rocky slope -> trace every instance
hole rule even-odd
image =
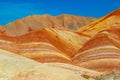
[[[12,22],[4,26],[4,29],[7,35],[13,36],[17,36],[25,34],[31,31],[36,30],[42,28],[47,28],[45,27],[50,28],[64,29],[74,31],[83,26],[84,25],[85,25],[93,21],[94,20],[96,19],[94,18],[88,17],[76,16],[64,14],[63,15],[55,16],[45,15],[39,16],[41,15],[33,15],[23,18],[19,20],[17,20],[14,22]]]
[[[98,32],[108,29],[113,28],[117,28],[118,27],[119,29],[120,23],[120,9],[118,9],[114,11],[98,19],[97,19],[89,24],[84,26],[78,30],[77,31],[78,33],[82,33],[83,34],[91,37],[98,33]]]
[[[82,48],[80,48],[76,55],[73,58],[73,62],[74,62],[78,65],[84,67],[95,70],[105,72],[120,71],[120,65],[119,67],[120,61],[120,23],[119,25],[120,17],[119,19],[120,15],[120,9],[117,10],[95,21],[85,26],[84,26],[77,31],[77,33],[81,34],[81,33],[87,36],[91,37],[91,39],[86,42]]]
[[[91,39],[85,43],[85,44],[77,53],[73,58],[73,60],[77,65],[91,69],[104,72],[115,71],[120,71],[120,65],[119,67],[120,59],[120,27],[118,30],[118,28],[116,29],[110,29],[103,31],[99,33]]]
[[[27,34],[21,36],[15,37],[11,37],[7,35],[1,35],[0,38],[0,45],[1,49],[3,49],[13,52],[17,54],[22,55],[26,57],[28,57],[36,60],[42,62],[60,61],[61,62],[71,62],[71,57],[75,55],[75,54],[79,49],[79,48],[83,46],[83,45],[89,38],[85,36],[81,35],[79,35],[76,33],[64,30],[53,29],[47,28],[42,28],[39,30],[33,31]]]

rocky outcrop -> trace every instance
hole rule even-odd
[[[112,72],[112,73],[102,76],[96,79],[99,80],[119,80],[120,78],[120,73],[118,72]]]

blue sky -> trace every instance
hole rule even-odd
[[[108,13],[120,7],[120,0],[0,0],[0,24],[3,25],[4,25],[17,19],[24,18],[22,17],[28,16],[32,14],[37,14],[41,15],[45,14],[49,14],[53,16],[59,15],[62,14],[70,14],[84,16],[98,17],[96,18],[103,16]]]

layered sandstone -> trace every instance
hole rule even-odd
[[[120,65],[119,67],[120,61],[120,28],[113,28],[115,29],[111,29],[105,30],[99,33],[87,42],[85,44],[77,53],[73,58],[74,63],[75,63],[80,66],[91,69],[99,71],[105,72],[120,71]]]
[[[72,59],[73,59],[73,62],[80,66],[91,69],[99,71],[105,72],[120,71],[120,65],[119,67],[120,61],[120,23],[119,25],[120,17],[120,9],[119,9],[115,11],[99,19],[98,19],[91,23],[85,26],[84,26],[77,31],[78,34],[83,34],[89,37],[91,37],[91,39],[87,41],[84,45],[77,53]]]
[[[41,29],[34,31],[30,32],[27,34],[21,36],[15,37],[11,37],[6,35],[2,35],[0,38],[1,39],[0,43],[1,45],[1,49],[8,50],[8,51],[13,52],[20,55],[33,59],[40,62],[66,62],[71,63],[71,57],[75,55],[75,54],[79,49],[79,48],[83,46],[83,45],[89,38],[83,35],[79,35],[76,33],[64,30],[53,29],[47,28],[41,28]]]
[[[38,16],[33,15],[14,22],[7,25],[3,28],[0,28],[0,49],[1,53],[0,55],[5,57],[0,58],[1,62],[0,63],[2,63],[0,67],[5,65],[4,64],[7,59],[7,64],[12,64],[16,66],[9,65],[5,68],[3,67],[3,71],[8,69],[7,73],[1,72],[1,73],[6,75],[15,75],[11,77],[14,80],[18,79],[28,80],[41,79],[41,75],[43,75],[42,79],[53,80],[53,76],[56,80],[65,80],[69,79],[74,80],[84,80],[84,78],[80,75],[82,74],[85,76],[96,77],[97,75],[97,77],[104,74],[113,72],[120,71],[120,17],[120,9],[117,10],[101,18],[97,19],[91,23],[87,25],[82,27],[77,31],[75,32],[68,29],[76,30],[75,29],[80,26],[78,24],[80,17],[76,16],[64,15],[54,17],[48,16],[50,15]],[[38,64],[43,67],[38,67],[37,69],[33,67],[30,68],[26,66],[34,66],[34,65],[38,66]],[[57,76],[61,73],[65,73],[64,77],[59,77]],[[17,65],[19,65],[24,64],[22,68],[26,71],[19,72],[23,69]],[[18,61],[15,65],[16,57],[17,58],[22,61]],[[9,55],[10,52],[17,54],[16,56],[14,55]],[[11,73],[9,74],[10,70],[14,70],[12,74]],[[20,58],[20,56],[22,56],[27,57],[25,58]],[[28,60],[26,58],[32,59],[33,61]],[[52,72],[52,77],[47,74],[51,74]],[[9,58],[8,55],[13,57]],[[75,28],[71,28],[71,24],[73,27]],[[18,69],[15,72],[14,69]],[[43,27],[47,27],[48,28],[43,28]],[[8,59],[12,61],[8,61],[8,60]],[[61,72],[57,72],[57,70],[59,71]],[[70,73],[70,75],[68,74],[66,73]],[[48,73],[45,72],[48,71]],[[10,66],[9,68],[7,67]],[[32,69],[33,71],[30,70]],[[73,73],[78,73],[76,74]]]
[[[69,80],[67,79],[72,80],[95,80],[91,78],[88,79],[81,76],[84,74],[86,73],[84,72],[87,72],[91,74],[96,74],[101,75],[101,73],[94,71],[83,68],[78,67],[77,69],[80,71],[76,71],[76,66],[69,65],[67,65],[68,70],[67,68],[66,70],[66,66],[65,68],[63,64],[62,66],[64,67],[59,67],[59,64],[58,66],[54,66],[46,64],[42,64],[26,58],[22,57],[6,51],[0,49],[0,56],[3,56],[0,59],[0,79],[3,80],[22,80],[20,79],[25,80],[42,80],[40,79],[47,80]],[[72,66],[72,68],[70,67]]]

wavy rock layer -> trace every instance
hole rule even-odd
[[[120,27],[118,30],[118,28],[116,29],[111,29],[103,31],[98,34],[86,43],[85,44],[78,52],[74,57],[73,60],[77,65],[91,69],[99,71],[107,72],[112,71],[120,71],[120,64],[119,66],[120,62],[120,34],[119,36],[120,32]]]
[[[79,49],[89,38],[85,36],[81,35],[81,36],[73,32],[68,31],[64,30],[53,29],[47,28],[42,28],[42,29],[30,32],[31,33],[26,34],[21,36],[15,37],[6,36],[4,35],[0,37],[1,41],[0,42],[1,46],[0,44],[1,49],[7,50],[23,56],[36,60],[40,62],[64,62],[71,63],[71,57],[75,55],[75,54]]]
[[[103,30],[112,28],[116,28],[120,26],[120,9],[119,9],[115,11],[114,11],[109,14],[102,17],[94,21],[89,24],[84,26],[77,31],[79,33],[81,33],[91,37],[93,36],[99,32]]]
[[[82,68],[82,70],[81,72],[83,73],[79,73],[79,72],[74,70],[74,67],[76,66],[68,65],[66,66],[69,68],[69,69],[67,69],[63,67],[61,67],[44,64],[39,63],[23,57],[21,57],[12,53],[2,50],[0,50],[0,56],[3,56],[0,59],[0,79],[3,80],[22,80],[20,79],[25,80],[43,80],[41,79],[46,80],[69,80],[67,79],[72,80],[95,80],[93,79],[87,79],[81,76],[81,75],[85,73],[84,70],[90,72],[92,74],[96,73],[97,74],[101,74],[101,73],[89,70]],[[68,67],[71,66],[72,66],[73,69],[71,69]],[[80,71],[81,69],[81,68],[80,68],[78,67]]]
[[[68,25],[66,21],[70,22],[68,21],[74,22],[74,20],[76,25],[76,19],[77,21],[80,19],[75,18],[75,21],[73,18],[69,17],[70,18],[64,16],[64,20],[61,16],[55,17],[50,17],[47,15],[43,17],[35,16],[30,16],[17,21],[15,23],[11,23],[7,25],[9,27],[0,28],[0,49],[1,49],[29,58],[39,62],[46,63],[46,65],[51,65],[51,67],[55,67],[64,68],[68,70],[74,70],[76,72],[77,70],[79,74],[79,68],[78,67],[83,67],[86,68],[100,72],[104,73],[109,73],[115,71],[120,71],[120,21],[120,9],[119,9],[115,11],[99,19],[98,19],[91,23],[79,29],[78,31],[74,32],[65,29],[70,27]],[[35,71],[31,72],[32,71],[28,71],[21,73],[17,73],[14,77],[13,79],[21,78],[22,75],[25,79],[32,79],[31,76],[35,76],[36,78],[40,78],[41,73],[35,69]],[[65,72],[57,69],[56,70],[60,71],[59,73],[53,74],[51,75],[55,75],[56,80],[59,78],[64,80],[64,79],[68,80],[69,78],[56,77],[61,73]],[[54,68],[46,68],[46,71],[47,70],[51,69],[49,74],[48,72],[47,75],[52,73],[52,70],[54,70]],[[87,75],[91,75],[94,76],[98,75],[99,73],[95,75],[91,74],[92,72],[89,74],[89,71],[86,71]],[[51,27],[54,25],[56,28],[50,28],[48,25],[52,25]],[[59,29],[59,28],[60,27],[62,23],[63,29]],[[50,75],[47,79],[49,78],[53,80],[54,80]],[[44,26],[49,28],[39,28]],[[62,64],[57,64],[54,62],[59,62]],[[42,19],[43,21],[41,22],[38,20]],[[74,76],[74,74],[70,72],[70,74]],[[79,66],[77,67],[75,67],[73,65],[75,65]],[[29,74],[28,78],[25,77]],[[43,74],[45,70],[43,68]],[[43,76],[47,76],[44,73]],[[70,79],[73,79],[73,77],[70,77]],[[50,24],[51,22],[50,21],[52,20],[52,24]],[[66,71],[65,73],[69,73],[69,72]],[[55,26],[59,24],[60,22],[59,26]],[[73,66],[75,69],[71,68]],[[67,75],[64,76],[69,76],[69,74]],[[38,17],[37,21],[36,17]],[[72,66],[69,64],[74,64],[72,65]],[[74,77],[75,79],[79,79]],[[79,78],[83,80],[85,79]],[[79,77],[81,77],[80,74]],[[27,20],[28,17],[28,22]],[[60,21],[62,20],[63,22]]]
[[[120,71],[120,40],[120,9],[119,9],[115,11],[99,19],[98,19],[91,23],[85,26],[84,26],[77,31],[77,33],[85,35],[90,37],[91,39],[86,42],[82,48],[80,48],[76,55],[72,58],[73,62],[77,65],[94,70],[101,71],[101,72],[105,72]]]

